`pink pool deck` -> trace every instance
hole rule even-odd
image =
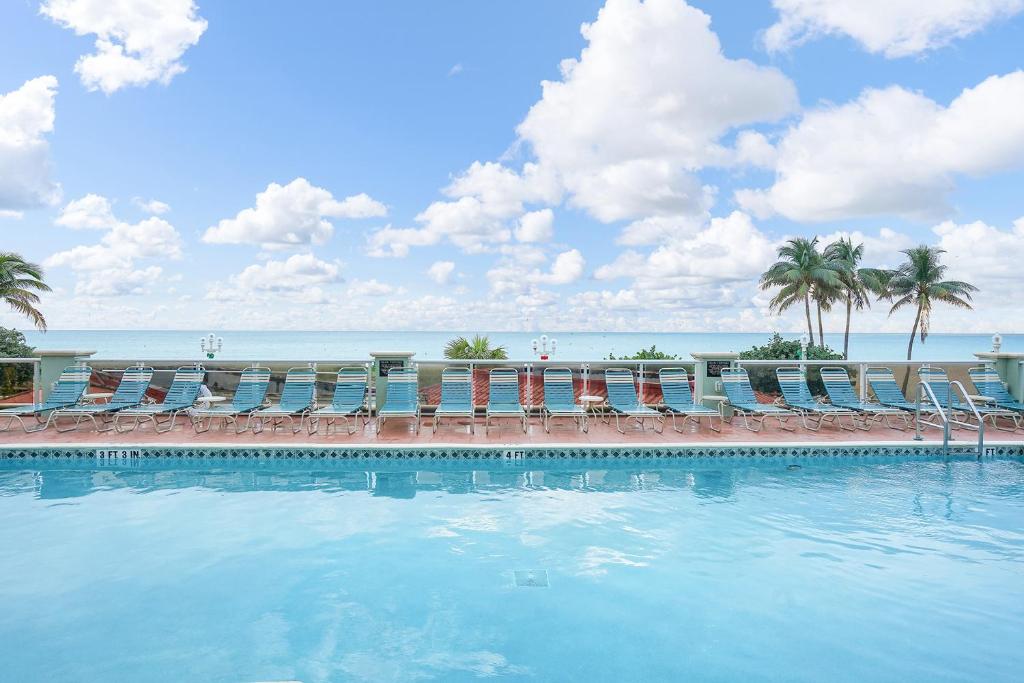
[[[615,445],[660,445],[791,444],[795,445],[832,444],[913,443],[914,430],[901,431],[877,424],[869,431],[858,430],[854,432],[826,424],[817,432],[798,426],[792,433],[769,423],[758,433],[747,430],[739,420],[723,425],[721,433],[710,431],[705,423],[699,427],[688,425],[684,434],[676,433],[668,422],[662,434],[654,432],[650,424],[642,430],[631,424],[620,434],[613,425],[593,419],[588,433],[575,429],[570,421],[557,422],[547,434],[537,418],[532,418],[526,435],[513,420],[503,420],[500,428],[494,426],[485,434],[482,417],[477,420],[475,434],[470,434],[466,423],[446,422],[433,434],[430,418],[423,418],[419,435],[413,432],[412,420],[393,418],[386,422],[380,434],[375,434],[372,422],[350,436],[343,430],[336,434],[310,434],[305,430],[294,435],[288,428],[254,434],[250,432],[235,434],[233,430],[222,431],[219,427],[197,435],[190,424],[180,421],[172,431],[158,434],[148,425],[127,433],[97,432],[84,425],[76,431],[59,433],[54,429],[28,434],[15,430],[0,433],[0,446],[35,445],[67,445],[144,446],[148,444],[262,446],[336,446],[340,448],[356,446],[422,447],[459,445],[505,447]],[[1010,432],[986,429],[986,443],[1024,444],[1024,431]],[[956,431],[952,445],[973,446],[978,438],[975,432]],[[924,443],[941,444],[942,434],[938,429],[930,428],[923,432]]]

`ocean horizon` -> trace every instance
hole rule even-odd
[[[372,351],[405,351],[415,353],[418,360],[440,360],[446,341],[457,336],[487,335],[492,344],[506,347],[510,359],[518,360],[534,358],[530,342],[541,335],[537,332],[449,331],[226,331],[214,332],[225,339],[223,350],[217,354],[217,359],[256,361],[306,360],[314,361],[367,359]],[[553,358],[566,361],[595,360],[610,355],[629,355],[653,345],[659,350],[689,360],[692,352],[725,351],[739,352],[768,342],[773,331],[748,333],[562,332],[547,335],[557,340],[558,346]],[[69,349],[96,352],[93,358],[136,360],[199,360],[204,358],[198,340],[210,330],[51,330],[47,332],[24,331],[27,342],[38,349]],[[932,333],[924,344],[915,340],[914,360],[955,361],[975,360],[974,353],[991,350],[991,334]],[[868,361],[905,359],[908,335],[896,333],[852,333],[850,339],[850,359]],[[1009,352],[1024,352],[1024,334],[1004,334],[1002,349]],[[843,334],[825,334],[826,344],[838,351],[842,350]],[[780,333],[786,339],[799,339],[800,332]]]

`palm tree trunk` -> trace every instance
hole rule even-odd
[[[825,346],[824,341],[824,337],[822,319],[822,311],[820,302],[817,302],[817,316],[819,332],[819,338],[820,346],[823,347]]]
[[[844,337],[843,356],[844,360],[849,360],[848,352],[850,329],[852,309],[852,300],[848,293],[846,301],[846,319]]]
[[[805,313],[808,331],[809,343],[812,347],[814,344],[814,337],[810,306],[810,299],[809,295],[805,294]]]
[[[907,358],[908,361],[912,359],[912,352],[914,341],[919,325],[922,313],[920,304],[919,303],[908,345]],[[911,374],[911,369],[909,364],[906,369],[906,373],[903,382],[902,389],[905,395],[909,381],[909,378]]]

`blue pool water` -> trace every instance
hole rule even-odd
[[[729,460],[525,468],[489,464],[417,471],[410,462],[369,473],[350,462],[311,472],[294,466],[215,470],[164,463],[146,470],[104,471],[73,467],[0,471],[0,678],[11,681],[459,681],[493,677],[519,681],[1019,681],[1024,667],[1024,466],[1020,459],[929,461],[890,458],[847,462]]]

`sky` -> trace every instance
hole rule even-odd
[[[801,330],[801,310],[775,316],[756,281],[788,238],[820,236],[824,244],[846,234],[866,246],[865,265],[896,267],[904,249],[923,243],[944,248],[949,277],[976,284],[975,311],[936,308],[932,331],[1024,333],[1020,269],[1024,254],[1024,0],[690,0],[548,0],[336,2],[145,0],[10,0],[0,5],[0,228],[6,249],[43,265],[52,290],[41,306],[52,329],[200,329],[702,331]],[[882,302],[854,318],[853,331],[910,331],[913,311],[893,314]],[[0,325],[25,327],[26,322],[4,308]],[[842,314],[826,315],[826,330],[841,331]]]

